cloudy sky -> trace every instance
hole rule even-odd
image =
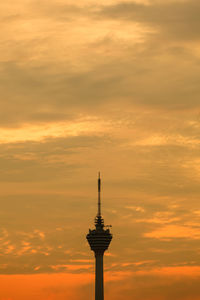
[[[83,0],[79,1],[65,0],[7,0],[0,3],[0,180],[0,300],[84,300],[93,299],[94,289],[94,259],[85,238],[96,214],[97,188],[97,172],[101,171],[103,179],[103,214],[106,224],[112,224],[113,240],[105,258],[105,296],[107,300],[200,300],[200,294],[200,145],[200,4],[199,0]]]

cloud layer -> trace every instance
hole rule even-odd
[[[113,224],[113,241],[105,259],[106,277],[106,294],[108,298],[117,300],[126,299],[183,300],[197,300],[199,296],[199,263],[200,247],[199,224],[200,141],[199,88],[199,2],[195,0],[185,1],[106,1],[96,2],[88,0],[77,3],[62,0],[40,1],[7,1],[0,4],[1,41],[0,46],[0,165],[0,270],[3,282],[13,282],[16,288],[12,294],[3,283],[2,298],[8,300],[27,299],[28,290],[23,292],[17,288],[17,283],[23,276],[29,287],[29,299],[88,299],[92,290],[93,257],[86,242],[85,236],[96,213],[96,174],[100,169],[103,175],[103,211],[106,222]],[[69,288],[64,285],[69,275],[75,285]],[[55,284],[51,288],[48,283],[48,275]],[[34,290],[35,286],[39,287],[36,296]],[[42,277],[43,287],[38,283]],[[34,276],[34,285],[30,283]]]

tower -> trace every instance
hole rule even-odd
[[[95,219],[95,225],[96,229],[91,230],[89,228],[89,232],[86,237],[90,246],[91,250],[94,251],[95,257],[95,300],[104,300],[104,288],[103,267],[103,257],[105,250],[107,250],[112,239],[112,236],[109,229],[104,229],[104,221],[101,215],[101,181],[100,174],[99,172],[98,185],[98,210],[97,215]]]

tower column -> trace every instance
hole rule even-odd
[[[104,300],[104,284],[103,267],[103,253],[95,253],[96,264],[95,267],[95,300]]]

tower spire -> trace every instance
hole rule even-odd
[[[98,182],[98,211],[97,216],[100,217],[101,217],[101,180],[100,173],[99,171]]]

